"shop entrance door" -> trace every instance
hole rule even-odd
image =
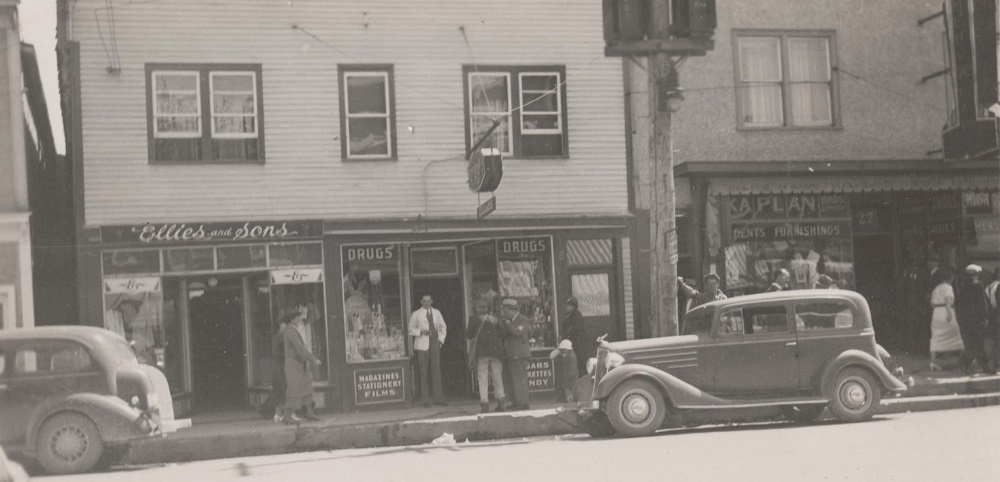
[[[463,289],[461,278],[457,277],[450,278],[412,279],[412,298],[418,305],[411,308],[411,312],[419,307],[419,301],[423,295],[430,294],[433,300],[433,307],[441,312],[447,327],[447,338],[441,349],[440,360],[442,380],[442,388],[447,398],[467,398],[470,380],[466,362],[467,358],[466,350]]]
[[[200,413],[246,408],[245,369],[243,281],[242,277],[194,279],[187,284],[187,297],[191,345],[191,367],[193,391],[193,410]]]
[[[872,236],[855,236],[853,242],[856,285],[857,292],[863,295],[869,303],[874,327],[878,343],[888,348],[897,348],[897,335],[892,320],[893,291],[896,285],[895,275],[896,271],[892,249],[893,243],[890,235],[874,235]]]
[[[576,270],[571,271],[571,280],[572,296],[576,298],[579,304],[579,310],[584,320],[585,332],[583,346],[573,348],[579,360],[585,360],[596,355],[596,338],[606,334],[609,341],[621,339],[618,330],[619,324],[616,319],[617,309],[616,295],[613,270],[609,268],[600,269]]]

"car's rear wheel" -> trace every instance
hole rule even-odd
[[[869,371],[856,367],[849,367],[840,371],[834,379],[828,391],[830,395],[829,407],[833,415],[838,419],[845,422],[855,422],[868,420],[874,415],[879,406],[881,398],[881,387],[877,379]]]
[[[666,415],[666,404],[659,390],[652,384],[644,380],[627,380],[613,390],[608,399],[605,410],[612,426],[619,435],[632,437],[649,435],[659,429]]]
[[[52,474],[67,474],[85,472],[93,469],[100,460],[104,451],[104,445],[97,427],[89,418],[81,414],[72,412],[65,412],[54,415],[43,423],[38,432],[36,443],[36,456],[45,471]]]
[[[801,405],[781,406],[780,409],[782,414],[788,419],[797,423],[808,423],[818,418],[826,406],[811,404],[809,405]]]

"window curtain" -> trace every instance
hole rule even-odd
[[[831,125],[832,121],[829,47],[827,38],[788,38],[788,59],[791,90],[792,125],[814,126],[819,125]]]
[[[744,124],[751,126],[783,126],[783,113],[781,83],[782,79],[780,49],[780,42],[779,38],[752,37],[739,39],[741,91],[740,99]]]

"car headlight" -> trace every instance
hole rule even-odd
[[[605,367],[607,371],[609,371],[623,364],[625,360],[624,357],[617,353],[609,353],[606,359],[605,363]]]
[[[592,376],[595,372],[597,363],[597,358],[593,357],[592,357],[588,359],[586,366],[587,374]]]

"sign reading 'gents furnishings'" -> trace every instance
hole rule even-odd
[[[206,223],[170,223],[109,226],[101,227],[101,238],[103,244],[118,244],[122,243],[150,245],[216,241],[253,241],[270,240],[275,241],[315,237],[322,236],[322,220],[297,220],[295,221],[262,221]]]
[[[393,367],[366,369],[359,369],[354,372],[355,405],[360,405],[380,403],[401,402],[405,400],[404,377],[404,368],[398,367]]]

